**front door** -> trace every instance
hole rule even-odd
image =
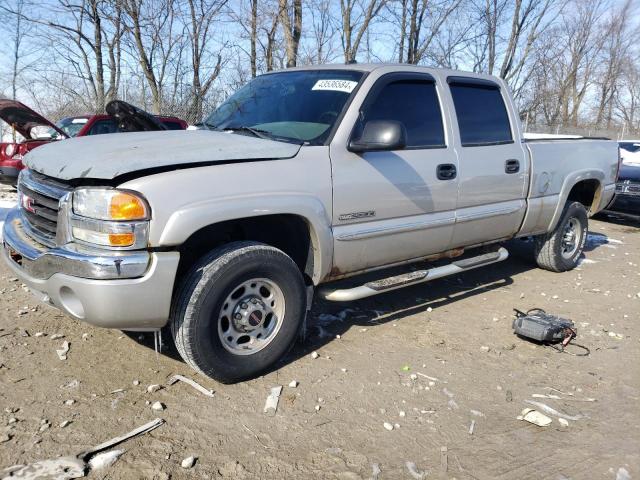
[[[403,123],[407,133],[407,146],[403,150],[356,153],[349,152],[345,141],[331,143],[330,149],[334,191],[333,225],[334,231],[334,274],[338,275],[425,256],[447,250],[451,244],[455,214],[458,180],[456,175],[458,163],[452,146],[447,143],[451,133],[445,130],[440,100],[442,94],[431,75],[418,73],[390,73],[380,77],[362,103],[352,135],[357,137],[364,124],[372,120],[391,120]]]
[[[448,81],[457,119],[459,134],[455,140],[459,159],[459,189],[453,247],[477,244],[512,236],[519,230],[526,212],[526,192],[529,174],[529,167],[526,153],[520,140],[517,123],[509,121],[516,114],[507,110],[505,99],[509,95],[498,84],[488,80],[463,77],[449,77]]]

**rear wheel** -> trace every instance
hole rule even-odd
[[[538,266],[544,269],[556,272],[568,271],[576,267],[583,252],[588,230],[588,216],[585,208],[580,202],[572,202],[567,204],[555,229],[547,234],[536,237],[535,242],[535,253]]]
[[[191,270],[176,296],[172,310],[171,329],[176,346],[184,361],[202,373],[224,383],[230,383],[257,376],[265,371],[286,353],[294,344],[306,312],[306,298],[304,281],[301,273],[291,258],[276,248],[254,242],[235,242],[215,250],[201,259]]]

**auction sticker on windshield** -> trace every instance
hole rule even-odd
[[[339,91],[347,93],[351,93],[357,85],[357,81],[343,80],[336,80],[326,79],[324,80],[318,80],[312,88],[312,90]]]

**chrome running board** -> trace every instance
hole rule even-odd
[[[501,246],[498,250],[477,256],[459,260],[446,265],[425,270],[415,271],[370,282],[363,285],[347,289],[323,289],[320,293],[325,300],[340,302],[357,300],[394,290],[448,276],[506,260],[510,253]]]

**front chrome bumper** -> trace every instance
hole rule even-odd
[[[3,235],[5,247],[12,259],[29,275],[35,278],[45,280],[60,272],[73,276],[91,279],[118,279],[142,277],[149,267],[150,261],[150,253],[146,251],[109,251],[94,249],[70,243],[64,246],[49,248],[37,242],[26,234],[18,209],[11,211],[6,218]]]
[[[112,252],[90,249],[69,244],[62,247],[49,248],[38,243],[25,234],[19,212],[14,210],[9,213],[4,224],[2,256],[9,267],[41,300],[57,307],[72,317],[97,326],[127,330],[152,330],[164,327],[169,317],[173,287],[179,261],[179,252],[149,252],[145,251],[129,252],[122,251]]]

